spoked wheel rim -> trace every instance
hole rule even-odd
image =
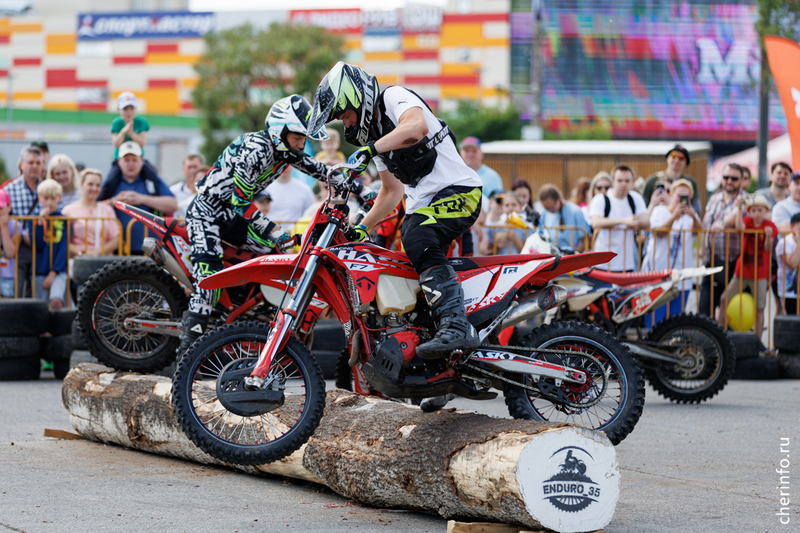
[[[92,319],[101,344],[115,355],[135,359],[145,359],[155,354],[169,339],[167,335],[132,331],[125,327],[124,321],[129,318],[139,318],[157,320],[170,320],[174,314],[167,299],[160,290],[148,283],[136,280],[125,280],[110,285],[97,297],[92,312]]]
[[[606,379],[605,392],[600,400],[589,407],[581,409],[559,405],[528,392],[527,396],[536,416],[542,420],[557,422],[573,423],[588,428],[601,429],[607,426],[619,416],[627,400],[628,394],[627,380],[624,371],[608,349],[601,344],[586,337],[564,336],[551,339],[539,346],[542,348],[586,353],[601,363],[602,367],[598,367],[596,363],[579,355],[569,355],[545,354],[544,357],[551,362],[580,369],[586,373],[592,380],[589,390],[568,388],[573,393],[593,394],[603,389],[603,373]]]
[[[251,358],[246,364],[253,365],[265,343],[265,338],[255,340],[251,336],[247,338],[228,339],[213,349],[207,351],[195,361],[191,370],[192,379],[190,396],[191,408],[195,417],[214,438],[226,443],[245,447],[262,445],[279,439],[299,423],[305,415],[307,403],[308,377],[303,364],[288,351],[284,350],[274,358],[269,370],[273,386],[283,389],[285,399],[282,405],[269,412],[256,416],[245,417],[237,415],[224,407],[217,394],[217,379],[224,368],[235,359]]]
[[[682,327],[673,331],[669,336],[662,338],[659,344],[667,346],[678,344],[692,346],[681,346],[675,349],[675,355],[681,358],[681,363],[660,363],[655,366],[655,372],[664,386],[676,392],[698,392],[713,386],[717,380],[722,369],[721,359],[722,347],[715,339],[700,328]]]

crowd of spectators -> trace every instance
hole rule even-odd
[[[624,165],[576,180],[568,198],[555,184],[546,184],[534,191],[529,180],[517,176],[506,191],[501,176],[484,162],[481,140],[469,136],[458,144],[461,156],[483,181],[483,210],[471,232],[454,245],[453,255],[518,254],[532,251],[526,240],[533,231],[563,250],[572,252],[612,250],[618,255],[600,268],[618,272],[652,271],[701,265],[726,267],[714,276],[703,277],[696,288],[691,280],[682,281],[680,296],[656,314],[656,319],[681,311],[691,290],[697,288],[700,312],[722,320],[726,301],[742,289],[753,293],[757,302],[756,330],[763,328],[764,301],[771,277],[783,311],[798,312],[797,268],[800,263],[800,176],[785,162],[772,165],[769,186],[749,195],[744,191],[751,181],[749,168],[727,164],[718,187],[702,207],[699,183],[689,174],[690,152],[677,144],[665,155],[665,168],[645,178],[638,177],[634,168]],[[47,142],[37,141],[23,149],[18,160],[19,175],[0,188],[0,297],[30,297],[33,291],[56,308],[65,304],[67,261],[84,255],[141,254],[144,227],[140,224],[127,225],[132,218],[112,206],[115,199],[150,212],[183,217],[208,169],[201,155],[190,154],[182,161],[182,179],[170,187],[145,157],[146,134],[151,127],[145,118],[137,115],[138,101],[132,93],[122,93],[118,99],[119,117],[110,125],[114,160],[106,172],[77,164],[66,154],[50,154]],[[323,183],[313,188],[292,175],[291,166],[253,202],[273,220],[287,224],[308,218],[328,193]],[[329,165],[345,161],[336,130],[315,157]],[[393,220],[380,225],[378,241],[391,247],[405,211],[401,202]],[[513,212],[528,222],[528,228],[513,227],[507,222]],[[363,185],[370,186],[370,175],[363,175]]]

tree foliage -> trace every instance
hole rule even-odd
[[[523,123],[516,108],[512,103],[502,107],[482,107],[479,102],[463,100],[459,101],[455,111],[440,113],[441,118],[445,121],[456,136],[460,140],[468,136],[478,137],[482,142],[501,140],[520,140]]]
[[[800,0],[756,0],[758,19],[755,25],[755,29],[759,37],[759,41],[763,54],[765,54],[764,36],[774,35],[796,40],[800,37]],[[770,73],[768,64],[765,60],[762,64],[761,76],[762,84],[766,85],[769,81]]]
[[[249,24],[207,34],[205,38],[205,52],[194,67],[200,78],[192,94],[194,107],[199,110],[201,117],[201,131],[205,140],[202,150],[207,161],[214,161],[234,137],[244,132],[262,130],[267,112],[272,104],[281,97],[296,93],[302,94],[311,100],[319,82],[335,62],[343,58],[343,38],[332,34],[322,28],[291,23],[273,23],[267,30],[257,30]]]

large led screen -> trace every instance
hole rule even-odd
[[[721,140],[755,140],[758,128],[758,80],[760,69],[760,51],[754,27],[756,12],[753,0],[702,2],[695,0],[669,1],[543,0],[541,16],[543,74],[542,117],[545,128],[551,130],[573,129],[598,124],[611,130],[614,138],[671,138]],[[527,114],[532,100],[525,90],[530,81],[529,63],[532,31],[530,0],[514,0],[512,4],[511,22],[512,40],[512,89]],[[770,136],[785,133],[785,118],[774,89],[770,101]]]

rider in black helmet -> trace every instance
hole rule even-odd
[[[401,230],[401,239],[405,251],[420,276],[420,284],[439,328],[434,338],[420,345],[415,353],[424,359],[444,359],[455,350],[471,352],[481,344],[472,324],[467,320],[463,292],[459,279],[445,255],[450,244],[471,227],[479,215],[482,183],[478,175],[464,163],[456,148],[455,138],[444,123],[436,118],[425,102],[413,92],[400,86],[391,86],[380,92],[376,78],[357,66],[339,61],[318,86],[308,130],[311,135],[321,130],[326,123],[338,118],[344,122],[346,141],[360,147],[350,158],[349,163],[361,162],[355,174],[363,173],[373,157],[383,184],[371,210],[360,225],[353,228],[349,237],[356,241],[363,240],[371,228],[390,213],[405,195],[407,215]]]

